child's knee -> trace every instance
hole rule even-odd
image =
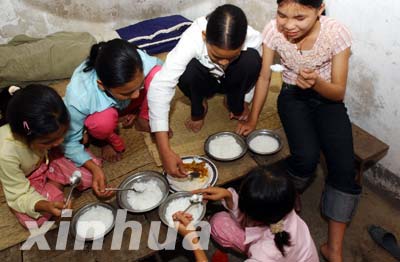
[[[64,200],[64,194],[62,190],[57,186],[53,183],[49,183],[48,181],[45,186],[45,191],[47,192],[42,193],[47,199],[49,201],[59,202],[63,202]]]
[[[100,112],[95,113],[87,117],[85,121],[85,125],[88,130],[89,134],[98,139],[105,139],[114,132],[117,126],[118,122],[118,111],[114,108],[110,108]]]
[[[228,225],[235,223],[236,223],[228,212],[221,212],[217,213],[210,219],[211,229],[211,234],[215,237],[221,237],[225,238],[231,234],[233,232],[227,232]]]

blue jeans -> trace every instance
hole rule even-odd
[[[328,172],[325,189],[322,198],[322,212],[329,218],[341,222],[349,222],[358,204],[361,188],[355,181],[354,152],[351,125],[344,103],[329,100],[321,96],[312,89],[303,90],[296,86],[284,83],[278,99],[278,112],[288,139],[291,155],[288,159],[288,172],[299,192],[304,191],[312,179],[322,151],[326,160]]]

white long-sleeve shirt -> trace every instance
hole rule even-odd
[[[171,101],[175,93],[175,89],[180,77],[184,72],[189,62],[194,58],[198,60],[203,65],[208,68],[211,74],[217,78],[223,76],[224,72],[220,66],[212,62],[208,55],[205,41],[204,41],[201,33],[206,31],[207,21],[205,17],[200,17],[194,21],[192,25],[183,33],[180,40],[174,49],[169,53],[161,70],[156,74],[151,83],[148,94],[148,101],[151,132],[168,131],[169,127],[168,119]],[[246,38],[241,50],[246,50],[250,48],[256,49],[261,55],[262,38],[259,32],[248,26]],[[250,102],[252,98],[252,91],[245,96],[245,102]]]

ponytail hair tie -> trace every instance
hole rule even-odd
[[[28,121],[23,121],[23,126],[25,130],[27,133],[27,135],[30,135],[31,133],[30,127],[29,126],[27,122]]]
[[[277,234],[283,232],[283,220],[279,220],[281,221],[276,222],[278,223],[272,224],[269,226],[272,233],[273,234]]]
[[[21,89],[20,87],[16,86],[12,85],[14,86],[10,86],[8,89],[9,94],[12,96],[16,93],[15,92]]]

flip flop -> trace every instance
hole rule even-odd
[[[378,226],[374,225],[370,225],[368,229],[368,231],[374,241],[383,248],[387,251],[393,256],[400,261],[400,246],[398,246],[396,238],[393,234]]]

